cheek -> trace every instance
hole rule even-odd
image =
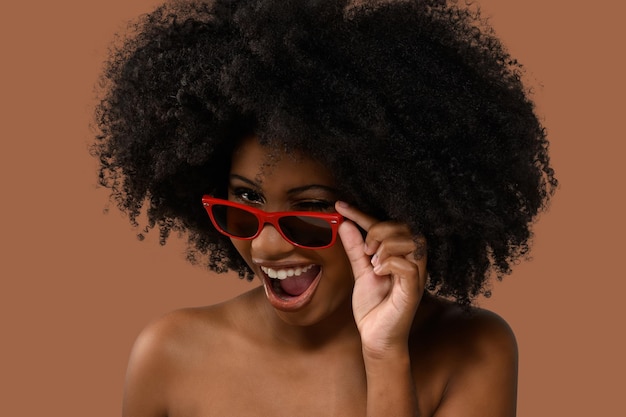
[[[252,268],[250,250],[251,240],[230,239],[233,245],[238,253],[243,258],[250,268]]]

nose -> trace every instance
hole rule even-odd
[[[282,237],[282,236],[275,227],[269,224],[265,224],[257,237],[252,240],[251,247],[252,253],[255,258],[268,259],[278,259],[292,252],[296,247]]]

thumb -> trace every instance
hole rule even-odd
[[[351,264],[354,277],[357,280],[366,273],[371,271],[373,268],[371,264],[370,256],[366,254],[364,248],[365,244],[360,231],[352,221],[346,219],[339,227],[338,232],[345,251]]]

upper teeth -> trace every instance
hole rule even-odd
[[[288,278],[286,277],[298,276],[307,271],[313,267],[313,265],[309,265],[305,267],[300,267],[276,270],[268,267],[261,266],[262,271],[267,274],[270,278],[282,280]]]

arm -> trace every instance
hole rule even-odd
[[[365,242],[353,222],[344,222],[339,231],[343,245],[351,262],[355,278],[353,297],[353,311],[361,338],[367,381],[367,416],[420,416],[416,382],[420,375],[418,365],[411,364],[408,340],[414,316],[424,291],[426,272],[425,240],[413,237],[406,226],[391,222],[380,222],[344,204],[337,204],[337,210],[367,232]],[[480,310],[470,318],[460,315],[440,324],[446,336],[441,347],[450,352],[442,361],[440,371],[449,375],[445,392],[436,400],[437,408],[431,415],[438,417],[474,416],[489,417],[506,417],[515,416],[517,376],[517,349],[514,336],[507,324],[496,315]]]
[[[451,370],[445,391],[436,410],[431,415],[435,417],[514,417],[516,413],[518,353],[515,337],[507,323],[494,313],[480,310],[469,318],[462,313],[450,323],[445,324],[448,336],[445,349],[454,352],[446,356],[445,367]],[[368,388],[368,415],[386,415],[384,410],[394,410],[395,415],[412,415],[419,416],[417,401],[411,403],[411,394],[416,392],[416,387],[412,382],[418,379],[419,368],[412,365],[412,372],[407,372],[409,365],[402,366],[404,359],[388,357],[388,360],[366,361],[366,367]],[[380,414],[376,414],[371,407],[375,405],[383,408]],[[399,408],[402,404],[407,405],[406,409]],[[408,362],[408,354],[404,360]]]
[[[367,417],[383,416],[415,417],[420,415],[415,384],[411,369],[408,341],[414,316],[424,290],[426,271],[425,240],[414,238],[407,226],[391,222],[380,222],[343,203],[338,203],[336,210],[368,232],[364,242],[357,227],[351,222],[344,222],[339,229],[341,239],[352,266],[355,282],[353,293],[353,312],[360,335],[367,380]]]
[[[364,358],[367,380],[367,417],[384,416],[408,416],[415,417],[420,416],[414,380],[411,372],[410,359],[408,351],[400,352],[396,355],[390,355],[380,358],[368,358],[364,354]]]

